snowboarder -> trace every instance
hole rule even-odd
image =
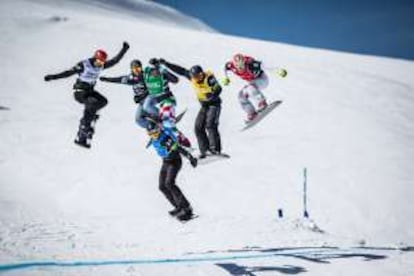
[[[225,77],[223,80],[223,85],[228,85],[230,82],[227,71],[231,71],[242,79],[248,82],[239,92],[238,98],[242,108],[247,114],[247,122],[251,121],[257,116],[258,112],[262,111],[266,108],[268,104],[265,97],[262,92],[268,85],[268,77],[262,67],[262,62],[248,56],[241,54],[236,54],[231,61],[228,61],[225,65],[224,73]],[[276,72],[282,77],[285,77],[287,73],[285,69],[280,69]],[[256,101],[257,109],[254,106],[250,100],[251,97]]]
[[[169,87],[169,83],[178,83],[178,77],[176,76],[160,65],[159,60],[155,58],[151,58],[149,62],[149,66],[145,67],[144,72],[144,81],[149,93],[148,99],[144,105],[144,110],[148,110],[149,114],[158,113],[158,120],[162,123],[163,127],[171,129],[177,137],[179,144],[180,144],[186,147],[191,147],[191,144],[188,138],[176,128],[175,120],[175,113],[176,99]]]
[[[176,178],[182,166],[182,160],[181,155],[185,156],[190,162],[193,167],[197,167],[197,159],[195,158],[179,144],[177,138],[174,133],[170,128],[165,128],[157,123],[153,122],[148,124],[147,131],[148,134],[151,138],[151,145],[154,147],[158,154],[163,160],[161,170],[159,176],[159,189],[165,196],[170,203],[174,206],[173,210],[169,211],[169,214],[176,217],[182,221],[190,220],[193,216],[192,208],[189,202],[176,184]]]
[[[130,74],[118,77],[107,77],[103,76],[98,79],[105,82],[119,83],[128,85],[132,85],[132,87],[134,94],[134,101],[137,105],[136,113],[135,118],[136,123],[143,128],[146,129],[149,122],[147,118],[149,117],[154,119],[158,119],[158,113],[153,108],[145,111],[144,106],[148,107],[151,100],[148,96],[149,94],[144,80],[142,64],[140,60],[136,59],[131,61],[130,66],[131,70]]]
[[[107,54],[103,49],[96,50],[93,57],[84,60],[80,62],[72,68],[57,74],[46,75],[43,80],[47,81],[69,77],[78,73],[78,77],[73,87],[75,100],[84,105],[84,109],[83,116],[80,121],[79,129],[75,143],[84,147],[89,148],[91,147],[89,140],[93,138],[94,128],[92,125],[100,116],[96,112],[106,106],[108,102],[106,98],[94,89],[97,80],[102,70],[110,68],[119,62],[129,48],[129,44],[125,41],[121,50],[114,58],[107,60]]]
[[[178,74],[187,78],[191,83],[196,93],[197,98],[201,104],[201,108],[198,113],[195,123],[195,132],[198,142],[200,153],[199,158],[205,158],[207,155],[207,151],[209,151],[213,154],[220,154],[222,149],[221,142],[221,138],[218,129],[221,106],[221,100],[220,95],[222,88],[211,71],[204,71],[202,67],[198,65],[192,66],[189,70],[175,64],[173,64],[163,59],[159,59],[160,63],[164,65],[169,69]]]

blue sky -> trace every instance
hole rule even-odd
[[[253,0],[155,0],[157,2],[171,6],[189,15],[199,18],[212,27],[223,33],[299,45],[376,55],[394,57],[414,60],[414,1],[408,0],[359,0],[350,0],[346,1],[336,0]]]

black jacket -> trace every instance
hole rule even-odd
[[[102,81],[114,83],[126,84],[127,85],[132,85],[133,90],[134,94],[134,99],[135,103],[142,103],[145,98],[147,97],[148,93],[148,91],[145,82],[143,78],[143,74],[137,75],[130,74],[128,75],[117,77],[100,77],[99,79]]]

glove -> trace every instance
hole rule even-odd
[[[108,78],[107,77],[103,77],[103,76],[99,78],[99,80],[104,81],[108,81]]]
[[[144,93],[140,94],[134,95],[134,102],[138,104],[139,103],[143,100],[145,99],[148,94],[149,93]]]
[[[134,96],[134,101],[136,104],[140,103],[141,97],[137,95]]]
[[[45,77],[44,75],[44,80],[47,81],[53,80],[53,77],[50,75],[46,75]]]
[[[150,64],[154,66],[158,66],[160,63],[158,59],[156,58],[151,58],[149,61]]]
[[[188,148],[191,147],[191,143],[190,140],[181,133],[178,136],[178,143],[183,146]]]
[[[129,46],[128,42],[124,41],[123,44],[123,48],[124,50],[128,50],[130,46]]]
[[[276,72],[277,76],[282,77],[280,78],[285,78],[287,75],[287,71],[285,69],[281,68],[279,69],[277,69]]]
[[[198,163],[198,159],[192,156],[190,156],[190,164],[193,165],[191,166],[195,168],[196,167]]]
[[[221,81],[224,86],[225,86],[229,85],[230,81],[231,80],[227,77],[224,77],[224,79],[223,77]]]
[[[209,92],[205,94],[205,96],[207,100],[211,100],[213,98],[214,94],[210,92]]]

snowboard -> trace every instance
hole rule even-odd
[[[177,117],[176,115],[176,123],[180,122],[183,117],[185,114],[187,110],[187,108],[179,114],[178,115]]]
[[[255,118],[253,120],[246,122],[245,126],[239,131],[242,131],[246,130],[254,126],[258,123],[267,115],[271,112],[278,106],[283,102],[279,100],[271,103],[263,110],[259,112]]]
[[[216,162],[222,160],[230,159],[230,155],[229,155],[225,153],[215,154],[207,153],[207,156],[204,158],[198,158],[198,165],[202,165],[211,163]]]
[[[187,108],[185,109],[175,117],[175,122],[176,124],[179,123],[185,114],[187,110]],[[157,119],[154,119],[150,117],[147,117],[148,120],[154,123],[160,123],[162,122]]]
[[[192,216],[186,219],[184,219],[180,220],[177,216],[170,213],[170,215],[169,213],[170,217],[175,219],[182,223],[185,223],[189,221],[199,217],[199,215],[193,213]]]

